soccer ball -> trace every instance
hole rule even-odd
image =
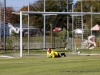
[[[79,54],[82,52],[78,51],[78,55]]]
[[[52,54],[50,54],[49,57],[52,57]]]

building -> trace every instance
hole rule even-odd
[[[20,24],[13,24],[13,25],[10,23],[9,23],[5,25],[5,31],[6,29],[5,34],[7,36],[8,36],[12,34],[12,30],[13,31],[18,34],[20,31]],[[35,27],[36,26],[29,26],[30,34],[31,35],[40,35],[41,33],[40,29]],[[27,24],[23,24],[22,27],[23,35],[27,35],[28,33],[28,25]],[[2,21],[0,28],[0,32],[2,38],[4,35],[4,23]]]
[[[7,23],[6,25],[5,23],[5,36],[9,36],[11,34],[9,32],[10,28]],[[4,35],[4,23],[2,22],[0,26],[0,36],[3,37]]]

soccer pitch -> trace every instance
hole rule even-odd
[[[99,75],[100,73],[100,56],[94,55],[95,56],[89,55],[91,56],[83,55],[67,55],[67,57],[55,58],[47,58],[46,56],[42,56],[36,55],[38,56],[25,56],[22,58],[17,57],[15,58],[8,58],[4,57],[0,58],[0,75]]]

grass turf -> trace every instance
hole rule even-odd
[[[21,58],[0,58],[0,75],[99,75],[100,73],[100,56],[86,56],[74,55],[70,55],[66,57],[56,58],[48,58],[45,56],[25,56]]]

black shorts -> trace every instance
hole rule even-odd
[[[62,57],[61,56],[58,52],[58,57]]]

